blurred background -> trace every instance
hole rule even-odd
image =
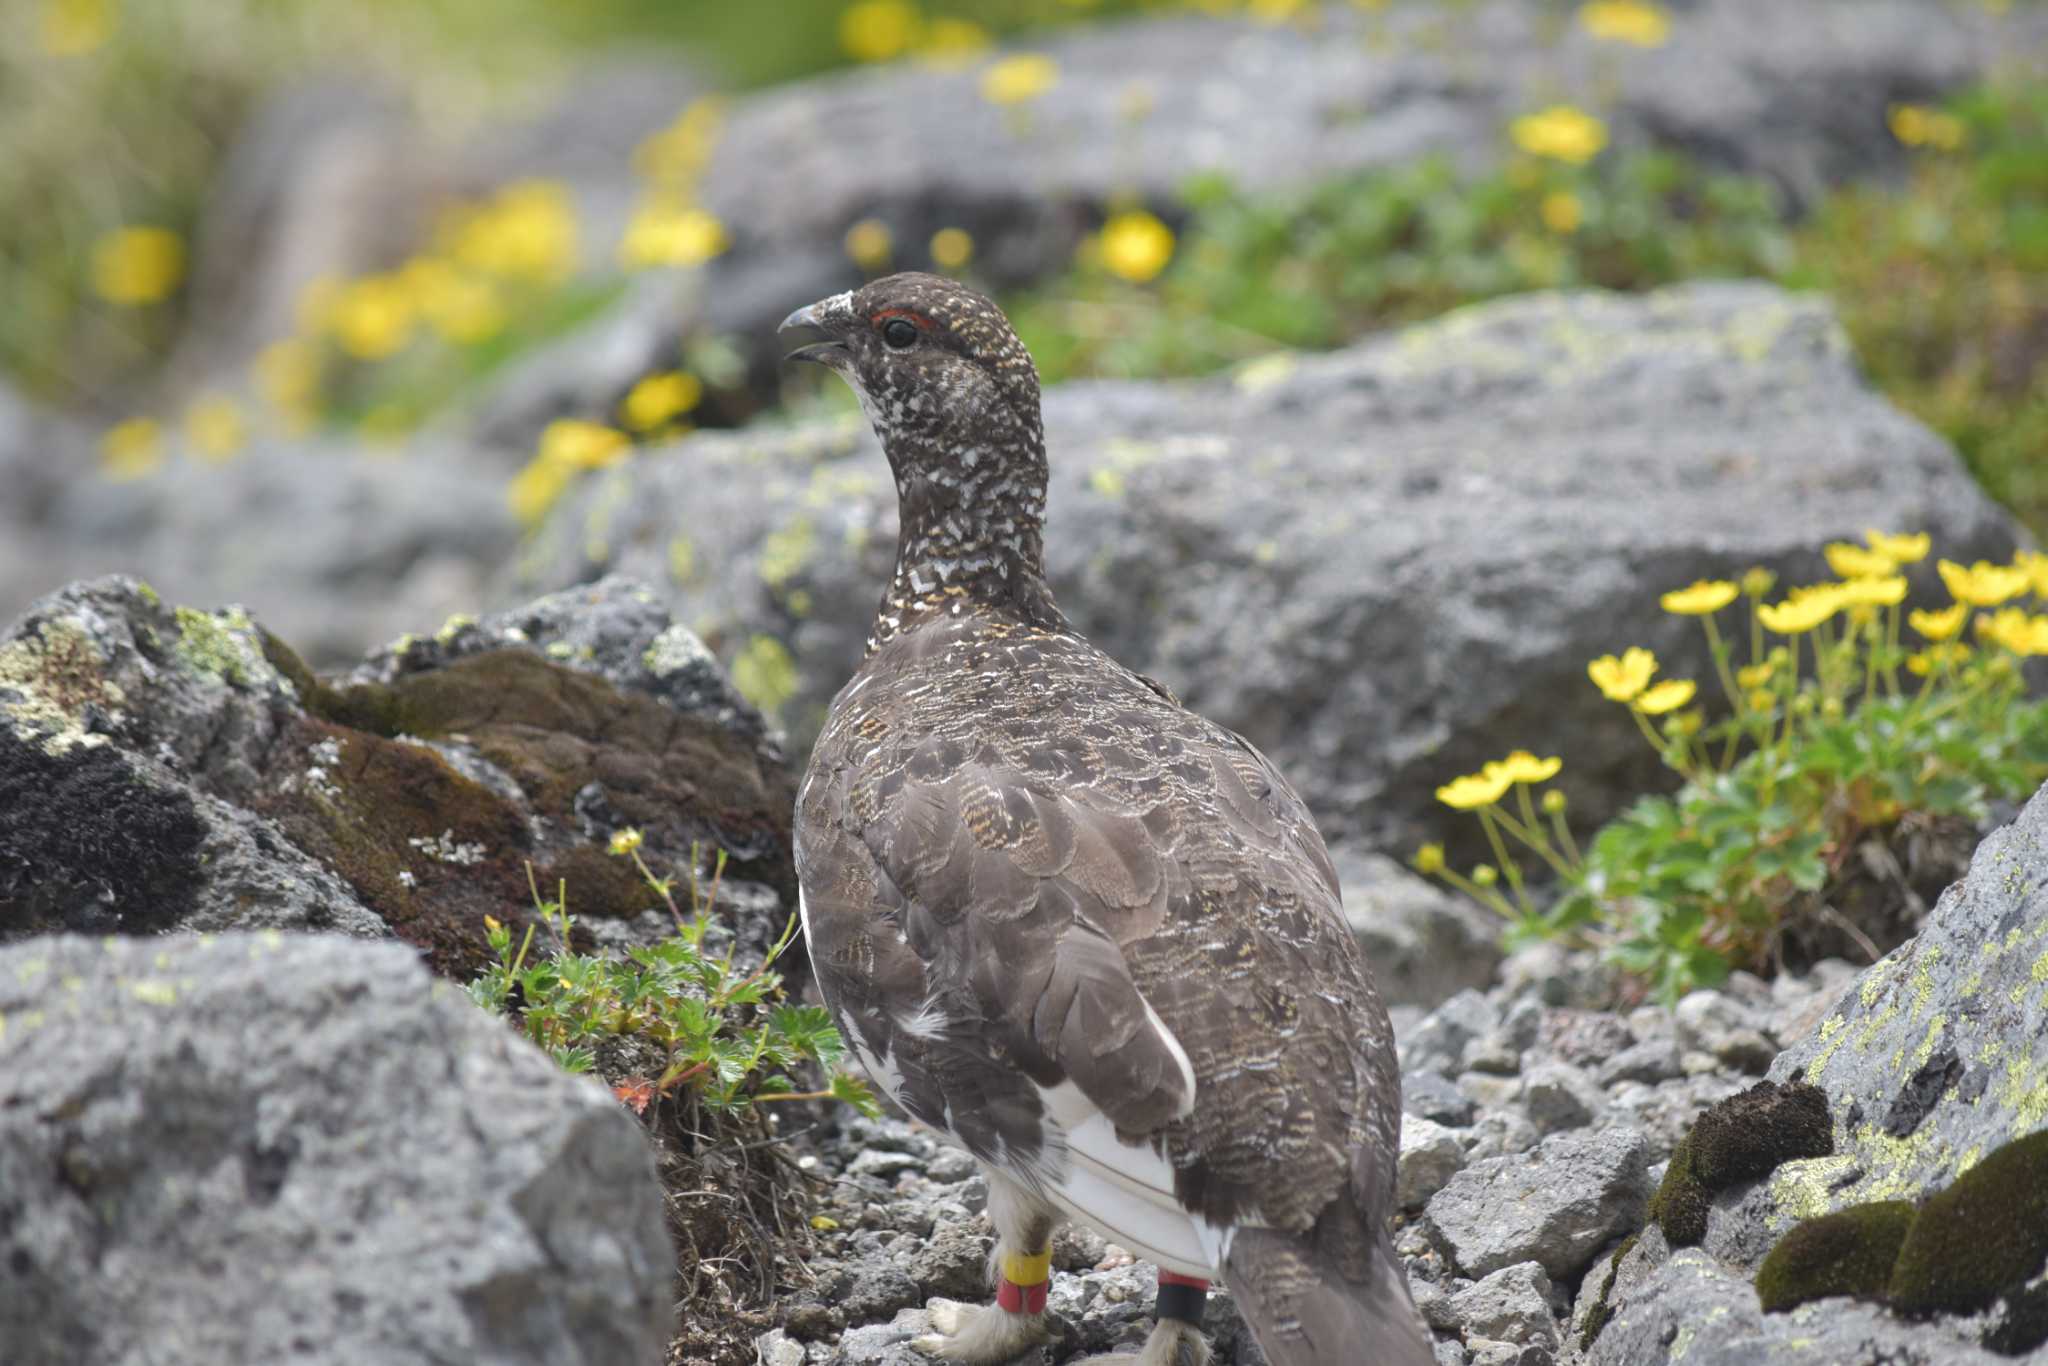
[[[2048,526],[2048,11],[2028,0],[1823,0],[1790,8],[1741,0],[781,0],[770,6],[670,0],[13,0],[0,10],[0,620],[67,579],[124,568],[185,601],[244,600],[322,666],[396,633],[518,598],[520,547],[591,471],[686,450],[690,432],[846,408],[845,394],[778,374],[771,329],[787,307],[895,268],[939,268],[983,284],[1012,312],[1048,379],[1198,375],[1298,348],[1325,348],[1495,295],[1569,285],[1632,291],[1704,276],[1753,277],[1829,294],[1874,385],[1953,442],[1981,484],[2037,533]],[[671,562],[679,581],[718,568]]]

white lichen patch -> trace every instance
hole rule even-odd
[[[697,635],[681,624],[672,624],[657,635],[642,655],[643,664],[651,674],[658,678],[665,678],[685,669],[715,662],[715,658]]]
[[[472,866],[482,862],[486,856],[485,846],[479,842],[456,842],[451,828],[434,837],[411,837],[407,843],[423,854],[440,862],[464,866]]]
[[[331,776],[331,771],[342,762],[342,749],[338,740],[330,736],[309,747],[307,767],[301,773],[288,775],[280,782],[280,789],[288,794],[304,790],[309,791],[331,802],[341,798],[342,790]]]
[[[1831,1212],[1838,1207],[1837,1192],[1852,1183],[1862,1169],[1854,1154],[1838,1153],[1822,1157],[1792,1160],[1781,1164],[1770,1176],[1770,1192],[1775,1206],[1774,1229]]]
[[[76,748],[92,748],[108,743],[105,736],[85,729],[85,719],[91,709],[113,714],[127,702],[122,689],[104,676],[106,661],[89,630],[74,621],[61,618],[45,621],[33,637],[25,636],[0,646],[0,714],[6,717],[16,735],[56,758]]]

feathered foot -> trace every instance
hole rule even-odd
[[[1085,1358],[1075,1366],[1209,1366],[1212,1351],[1207,1340],[1195,1326],[1175,1319],[1164,1319],[1159,1321],[1141,1350],[1136,1354],[1122,1353]]]
[[[966,1366],[1002,1366],[1054,1337],[1041,1313],[1012,1313],[994,1306],[976,1307],[945,1299],[933,1299],[926,1305],[935,1332],[914,1339],[911,1345],[922,1354]]]

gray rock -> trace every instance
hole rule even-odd
[[[1625,1022],[1608,1013],[1565,1008],[1551,1010],[1545,1018],[1541,1042],[1544,1049],[1561,1060],[1579,1067],[1597,1067],[1638,1042]]]
[[[1405,1118],[1401,1130],[1396,1183],[1397,1206],[1405,1211],[1419,1209],[1466,1164],[1465,1148],[1456,1132],[1430,1120],[1410,1115]]]
[[[1455,1128],[1463,1127],[1471,1123],[1476,1113],[1476,1102],[1440,1073],[1432,1071],[1405,1072],[1402,1081],[1404,1113]]]
[[[917,1363],[927,1361],[907,1345],[913,1338],[930,1331],[929,1318],[923,1309],[904,1308],[896,1312],[891,1321],[849,1329],[839,1342],[839,1359],[851,1366],[891,1366],[895,1363]]]
[[[1707,676],[1696,625],[1659,610],[1655,589],[1763,562],[1795,581],[1824,574],[1818,546],[1870,526],[1925,527],[1950,558],[2009,555],[2016,533],[1937,438],[1869,392],[1823,303],[1757,284],[1714,282],[1641,296],[1537,295],[1476,307],[1333,354],[1196,384],[1069,384],[1046,396],[1053,478],[1047,548],[1056,590],[1076,625],[1124,662],[1161,678],[1201,712],[1247,733],[1300,783],[1328,836],[1398,851],[1434,834],[1479,846],[1473,823],[1435,802],[1434,786],[1534,737],[1572,757],[1561,778],[1579,818],[1592,824],[1655,781],[1658,766],[1625,718],[1585,680],[1587,658],[1635,643],[1656,649],[1670,674]],[[856,661],[893,553],[896,495],[864,421],[846,420],[692,438],[671,454],[596,474],[548,520],[525,563],[524,583],[553,588],[615,567],[658,581],[722,656],[766,636],[796,661],[795,690],[779,713],[800,745]],[[676,545],[720,573],[678,584],[668,578]]]
[[[1521,1068],[1522,1052],[1498,1034],[1490,1034],[1469,1043],[1463,1053],[1462,1066],[1465,1071],[1504,1077],[1514,1077]]]
[[[1776,1047],[1756,1026],[1756,1013],[1738,1004],[1733,998],[1721,992],[1709,989],[1694,991],[1678,1002],[1673,1015],[1680,1049],[1696,1049],[1742,1071],[1761,1074],[1776,1056]]]
[[[804,1344],[790,1339],[781,1328],[768,1331],[755,1341],[759,1366],[804,1366],[807,1354]]]
[[[1482,1338],[1472,1338],[1466,1343],[1467,1359],[1473,1366],[1551,1366],[1555,1356],[1548,1347],[1534,1344],[1522,1344]]]
[[[47,938],[0,952],[0,1337],[18,1366],[244,1361],[365,1362],[660,1362],[668,1342],[674,1270],[651,1153],[632,1118],[596,1085],[572,1077],[428,975],[408,949],[328,938],[228,935],[152,942]]]
[[[1967,876],[1942,895],[1918,935],[1861,974],[1815,1031],[1786,1051],[1770,1069],[1772,1079],[1806,1078],[1826,1091],[1836,1119],[1836,1157],[1782,1167],[1773,1185],[1782,1216],[1803,1217],[1874,1199],[1914,1198],[1945,1186],[1985,1152],[2040,1128],[2048,1108],[2048,901],[2048,789],[2034,795],[2013,823],[1993,833],[1978,847]],[[1853,1181],[1836,1180],[1851,1166],[1861,1171]]]
[[[1667,1035],[1648,1039],[1625,1048],[1602,1064],[1597,1074],[1601,1086],[1611,1087],[1623,1082],[1632,1081],[1653,1084],[1679,1077],[1682,1071],[1678,1049],[1674,1039]]]
[[[1386,1005],[1436,1006],[1460,990],[1486,988],[1501,958],[1499,918],[1465,897],[1449,893],[1381,855],[1342,849],[1332,852],[1342,881],[1345,913],[1374,970],[1375,982]]]
[[[1688,1366],[1755,1366],[1758,1362],[1803,1361],[1835,1363],[1914,1362],[1937,1366],[1989,1366],[2009,1359],[1983,1351],[1944,1326],[1902,1322],[1877,1305],[1838,1298],[1816,1301],[1783,1314],[1763,1314],[1750,1281],[1695,1248],[1679,1251],[1626,1293],[1617,1287],[1613,1316],[1583,1359],[1592,1366],[1655,1366],[1682,1361]]]
[[[260,434],[237,459],[224,463],[172,458],[158,471],[122,484],[74,474],[46,509],[40,532],[52,541],[79,550],[0,587],[0,619],[71,578],[116,569],[147,579],[170,599],[188,602],[242,601],[319,668],[352,663],[368,645],[407,630],[432,629],[454,612],[477,610],[490,576],[513,555],[520,536],[498,480],[478,477],[452,447],[419,445],[400,456]]]
[[[1403,1071],[1435,1071],[1450,1075],[1459,1070],[1467,1046],[1493,1029],[1498,1017],[1495,1007],[1478,990],[1466,989],[1453,996],[1428,1015],[1399,1045]]]
[[[1462,1326],[1472,1336],[1555,1349],[1558,1338],[1553,1302],[1557,1293],[1543,1267],[1532,1261],[1497,1270],[1452,1297],[1452,1306]]]
[[[1642,1135],[1628,1128],[1560,1133],[1543,1140],[1532,1152],[1504,1155],[1476,1162],[1458,1174],[1428,1203],[1426,1215],[1442,1248],[1463,1273],[1480,1277],[1522,1262],[1537,1261],[1554,1280],[1571,1279],[1583,1271],[1603,1244],[1641,1224],[1648,1195],[1649,1145]]]
[[[1535,1065],[1524,1075],[1519,1102],[1538,1132],[1545,1135],[1586,1126],[1604,1109],[1605,1099],[1596,1083],[1581,1069],[1568,1063],[1549,1061]]]

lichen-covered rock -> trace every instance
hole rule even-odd
[[[1571,757],[1561,777],[1576,817],[1591,825],[1655,783],[1662,772],[1631,724],[1585,680],[1586,660],[1630,643],[1654,648],[1673,674],[1710,671],[1696,624],[1660,611],[1655,590],[1764,563],[1794,582],[1827,574],[1818,547],[1871,526],[1924,529],[1951,559],[2008,556],[2016,533],[1942,442],[1868,390],[1825,303],[1758,284],[1712,282],[1642,296],[1534,295],[1471,308],[1334,353],[1201,382],[1065,385],[1044,399],[1052,475],[1047,557],[1062,607],[1095,642],[1265,748],[1301,786],[1331,839],[1399,852],[1432,835],[1482,844],[1473,824],[1433,800],[1436,785],[1535,738]],[[551,589],[615,569],[656,584],[803,743],[856,662],[895,546],[895,490],[864,420],[854,417],[782,429],[697,435],[673,453],[596,474],[541,528],[520,582]]]
[[[1673,1247],[1697,1245],[1707,1232],[1710,1200],[1721,1190],[1767,1175],[1789,1160],[1826,1157],[1833,1151],[1832,1128],[1824,1095],[1815,1087],[1798,1079],[1781,1086],[1766,1079],[1705,1110],[1673,1154],[1664,1177],[1647,1210]]]
[[[1900,1313],[1968,1313],[1990,1307],[1999,1297],[2017,1291],[2048,1269],[2048,1127],[2001,1147],[1965,1172],[1947,1188],[1928,1197],[1903,1232],[1887,1293],[1888,1302]]]
[[[397,935],[425,951],[439,971],[465,977],[487,957],[482,918],[526,921],[537,885],[553,895],[564,884],[582,936],[630,935],[670,923],[637,870],[604,850],[613,832],[638,827],[651,865],[677,873],[728,856],[718,898],[727,925],[755,945],[780,932],[795,897],[788,850],[791,779],[759,716],[725,683],[702,646],[644,592],[618,580],[585,587],[485,621],[454,619],[431,639],[409,639],[375,656],[347,680],[321,680],[239,607],[212,613],[167,606],[145,585],[112,577],[55,593],[0,637],[0,941],[60,929],[94,933],[277,927]]]
[[[1645,1366],[1682,1361],[1687,1366],[1756,1366],[1760,1363],[1919,1363],[1923,1366],[1992,1366],[2012,1360],[1981,1349],[1944,1325],[1913,1324],[1898,1318],[1880,1305],[1836,1298],[1802,1305],[1784,1313],[1765,1314],[1747,1277],[1697,1249],[1684,1249],[1653,1268],[1624,1296],[1618,1294],[1611,1317],[1581,1359],[1591,1366]]]
[[[1940,898],[1919,934],[1858,977],[1814,1032],[1781,1055],[1769,1072],[1774,1079],[1805,1078],[1826,1092],[1836,1124],[1837,1155],[1820,1162],[1788,1164],[1772,1180],[1782,1225],[1849,1205],[1889,1199],[1915,1199],[1950,1185],[1957,1176],[2008,1142],[2048,1127],[2048,789],[2034,795],[2014,821],[1983,840],[1965,877]]]
[[[664,1358],[675,1271],[650,1151],[631,1117],[598,1086],[572,1077],[425,971],[404,947],[321,937],[239,934],[154,941],[51,938],[0,948],[0,1336],[9,1366],[209,1366],[223,1362],[657,1363]]]

